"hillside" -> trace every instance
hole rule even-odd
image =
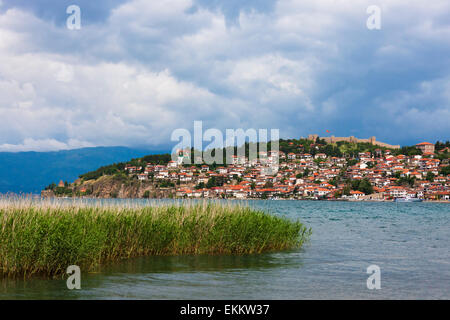
[[[129,160],[130,158],[141,157],[152,152],[146,150],[132,149],[124,147],[94,147],[92,148],[86,148],[53,152],[20,152],[16,153],[4,152],[0,152],[0,193],[5,193],[9,192],[18,193],[39,193],[47,185],[52,182],[67,181],[74,181],[82,173],[93,170],[101,166],[117,162]]]

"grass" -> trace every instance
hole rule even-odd
[[[82,271],[93,271],[103,263],[137,256],[152,255],[225,254],[250,254],[298,248],[309,238],[310,230],[297,221],[293,221],[242,205],[223,204],[210,202],[192,203],[175,203],[162,205],[112,204],[94,205],[75,200],[64,202],[47,200],[35,201],[28,199],[17,199],[5,198],[0,200],[0,277],[30,276],[36,274],[55,276],[64,274],[69,265],[79,265]]]

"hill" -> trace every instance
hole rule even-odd
[[[16,153],[6,152],[0,152],[0,193],[5,193],[9,192],[18,193],[34,193],[39,194],[42,189],[51,182],[68,181],[74,181],[80,174],[97,169],[98,167],[117,162],[126,161],[132,158],[140,157],[153,153],[148,150],[135,149],[124,147],[94,147],[92,148],[83,148],[79,149],[50,152],[20,152]]]

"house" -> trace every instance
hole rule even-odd
[[[316,154],[314,158],[317,159],[325,159],[327,158],[326,154],[322,153],[317,153],[319,154]]]
[[[316,188],[314,191],[314,195],[320,197],[324,196],[330,193],[331,192],[332,192],[331,190],[323,188]]]
[[[138,174],[138,180],[145,181],[143,180],[148,180],[148,175],[144,173],[140,173],[142,174]]]
[[[427,142],[424,142],[416,144],[416,148],[420,149],[422,152],[423,153],[434,153],[435,149],[435,145],[431,143]]]
[[[407,191],[406,189],[400,186],[393,186],[389,188],[389,193],[390,197],[395,198],[402,198],[406,197],[408,192]]]
[[[167,167],[170,168],[176,168],[178,165],[178,163],[174,161],[169,161]]]
[[[218,173],[221,174],[226,174],[228,171],[229,170],[225,167],[221,167],[217,168]]]
[[[351,190],[350,193],[351,197],[353,197],[355,199],[359,199],[364,196],[366,195],[362,192],[357,190]]]

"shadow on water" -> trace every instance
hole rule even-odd
[[[257,270],[261,270],[271,268],[276,268],[286,266],[299,265],[298,256],[294,259],[290,258],[294,254],[300,253],[301,249],[296,251],[287,251],[275,253],[269,253],[249,255],[199,255],[177,256],[154,256],[142,257],[125,260],[119,263],[108,264],[101,267],[100,272],[105,274],[124,273],[140,273],[195,272],[200,272],[229,271],[246,269]]]
[[[179,256],[150,256],[127,259],[122,261],[103,265],[95,272],[82,273],[82,284],[85,288],[92,287],[97,288],[121,281],[125,276],[129,282],[141,279],[157,277],[158,274],[182,274],[187,277],[191,274],[217,274],[234,273],[239,274],[249,272],[263,272],[270,269],[295,267],[300,268],[303,264],[301,259],[302,249],[281,252],[247,255],[201,255]],[[66,286],[66,280],[68,276],[59,277],[54,279],[40,276],[35,276],[26,280],[22,278],[12,279],[5,278],[0,280],[0,299],[71,299],[82,298],[82,290],[77,292],[68,290]]]

